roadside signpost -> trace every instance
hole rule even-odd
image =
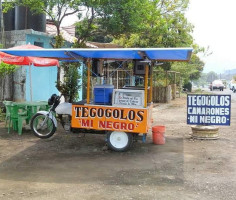
[[[187,97],[187,124],[198,125],[208,126],[211,125],[221,125],[230,126],[231,104],[231,95],[208,95],[202,94],[189,94]]]
[[[218,139],[218,132],[219,128],[217,126],[221,125],[226,126],[230,126],[231,106],[231,95],[218,95],[210,94],[212,95],[200,94],[189,94],[187,97],[187,124],[196,125],[191,127],[192,129],[192,137],[198,139]]]

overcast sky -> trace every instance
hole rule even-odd
[[[218,73],[224,72],[224,70],[236,68],[236,53],[235,49],[236,45],[236,0],[190,0],[190,6],[187,15],[188,20],[195,26],[193,35],[196,43],[201,46],[205,47],[209,46],[213,54],[210,56],[202,58],[205,63],[205,67],[204,72],[214,71]]]

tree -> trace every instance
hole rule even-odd
[[[204,52],[205,49],[199,47],[193,43],[192,33],[193,27],[187,20],[185,16],[185,12],[188,6],[189,2],[188,0],[157,0],[155,1],[149,1],[149,9],[147,14],[147,18],[143,19],[143,23],[141,27],[138,31],[131,34],[122,34],[119,38],[115,38],[114,41],[116,43],[122,45],[126,47],[180,47],[193,46],[194,50],[193,54],[189,63],[180,63],[174,62],[170,63],[171,65],[171,69],[180,72],[185,84],[190,80],[195,80],[199,78],[204,66],[204,64],[197,55],[200,52]]]
[[[79,0],[39,0],[41,1],[35,0],[5,0],[5,4],[4,10],[6,11],[11,8],[17,5],[20,6],[25,6],[29,8],[35,14],[45,13],[55,25],[57,29],[57,35],[59,38],[60,34],[60,27],[62,22],[66,17],[83,11],[84,9],[82,8],[83,4],[83,2]],[[60,42],[55,44],[55,48],[60,48]]]
[[[191,34],[193,26],[186,20],[184,13],[188,5],[188,0],[155,0],[153,1],[149,1],[148,8],[146,11],[146,16],[148,17],[143,18],[142,24],[139,27],[138,31],[128,34],[124,33],[121,37],[115,40],[115,42],[122,45],[126,47],[182,47],[190,45],[194,42],[193,41]]]
[[[111,41],[111,39],[109,39],[109,35],[115,36],[119,35],[124,32],[132,32],[137,29],[141,23],[142,18],[145,17],[142,6],[147,4],[148,0],[88,0],[40,0],[42,1],[34,0],[6,0],[6,4],[5,11],[17,5],[25,6],[29,8],[34,14],[41,13],[45,13],[55,25],[57,28],[57,35],[55,38],[55,42],[53,45],[54,48],[59,48],[63,46],[63,39],[60,33],[60,27],[63,20],[68,16],[77,13],[79,21],[77,34],[78,40],[74,47],[84,47],[87,40],[93,37],[98,38],[104,35]],[[62,88],[66,87],[64,86],[60,80],[60,69],[59,67],[57,75],[57,87],[59,91],[63,93]],[[65,69],[64,70],[65,76],[70,73],[67,66],[62,64],[61,68]],[[85,16],[82,14],[86,13]]]
[[[219,78],[218,77],[218,76],[216,72],[212,71],[211,71],[207,73],[207,82],[211,82]]]
[[[10,65],[3,62],[0,62],[0,78],[1,82],[2,94],[0,95],[3,99],[4,98],[4,94],[5,88],[4,90],[5,86],[5,82],[6,76],[12,74],[17,68],[17,66],[15,65]]]
[[[123,34],[130,34],[137,31],[142,28],[144,18],[147,18],[147,9],[148,11],[150,0],[101,0],[98,1],[90,0],[83,1],[87,11],[84,17],[80,16],[80,21],[76,23],[77,28],[76,31],[76,36],[78,39],[76,46],[79,47],[84,47],[86,41],[109,42]]]
[[[81,77],[78,72],[78,68],[81,66],[77,63],[63,63],[63,68],[67,73],[64,75],[63,80],[64,81],[60,81],[60,84],[58,84],[59,89],[61,93],[65,98],[65,101],[68,102],[73,102],[77,100],[78,98],[78,91],[81,86],[78,84],[79,80]]]
[[[193,46],[193,39],[191,35],[193,27],[187,20],[185,16],[185,12],[188,7],[189,0],[95,0],[56,0],[44,0],[40,1],[36,0],[16,0],[14,1],[6,1],[10,4],[13,2],[19,5],[24,5],[29,7],[36,13],[43,12],[47,14],[57,27],[57,34],[55,47],[61,47],[63,43],[63,39],[60,35],[60,26],[63,19],[67,16],[71,14],[77,13],[79,21],[77,25],[76,35],[78,39],[74,47],[84,47],[87,40],[97,41],[112,41],[125,47],[180,47]],[[186,64],[176,64],[171,63],[171,68],[182,72],[186,82],[190,79],[194,80],[200,77],[200,72],[202,71],[204,63],[197,57],[197,52],[205,50],[194,46],[195,52],[193,55],[190,63]],[[58,79],[59,81],[60,70],[58,73]]]
[[[201,73],[201,75],[199,79],[198,80],[194,80],[193,82],[195,85],[205,87],[203,86],[207,85],[207,74],[205,73]]]

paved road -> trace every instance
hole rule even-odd
[[[202,90],[216,94],[230,94],[231,96],[231,101],[232,101],[236,102],[236,93],[235,93],[232,91],[228,89],[224,89],[224,91],[221,91],[217,90],[211,91],[207,88],[205,88]]]

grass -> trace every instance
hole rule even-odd
[[[210,94],[210,92],[202,90],[199,88],[194,90],[191,92],[194,94]]]

